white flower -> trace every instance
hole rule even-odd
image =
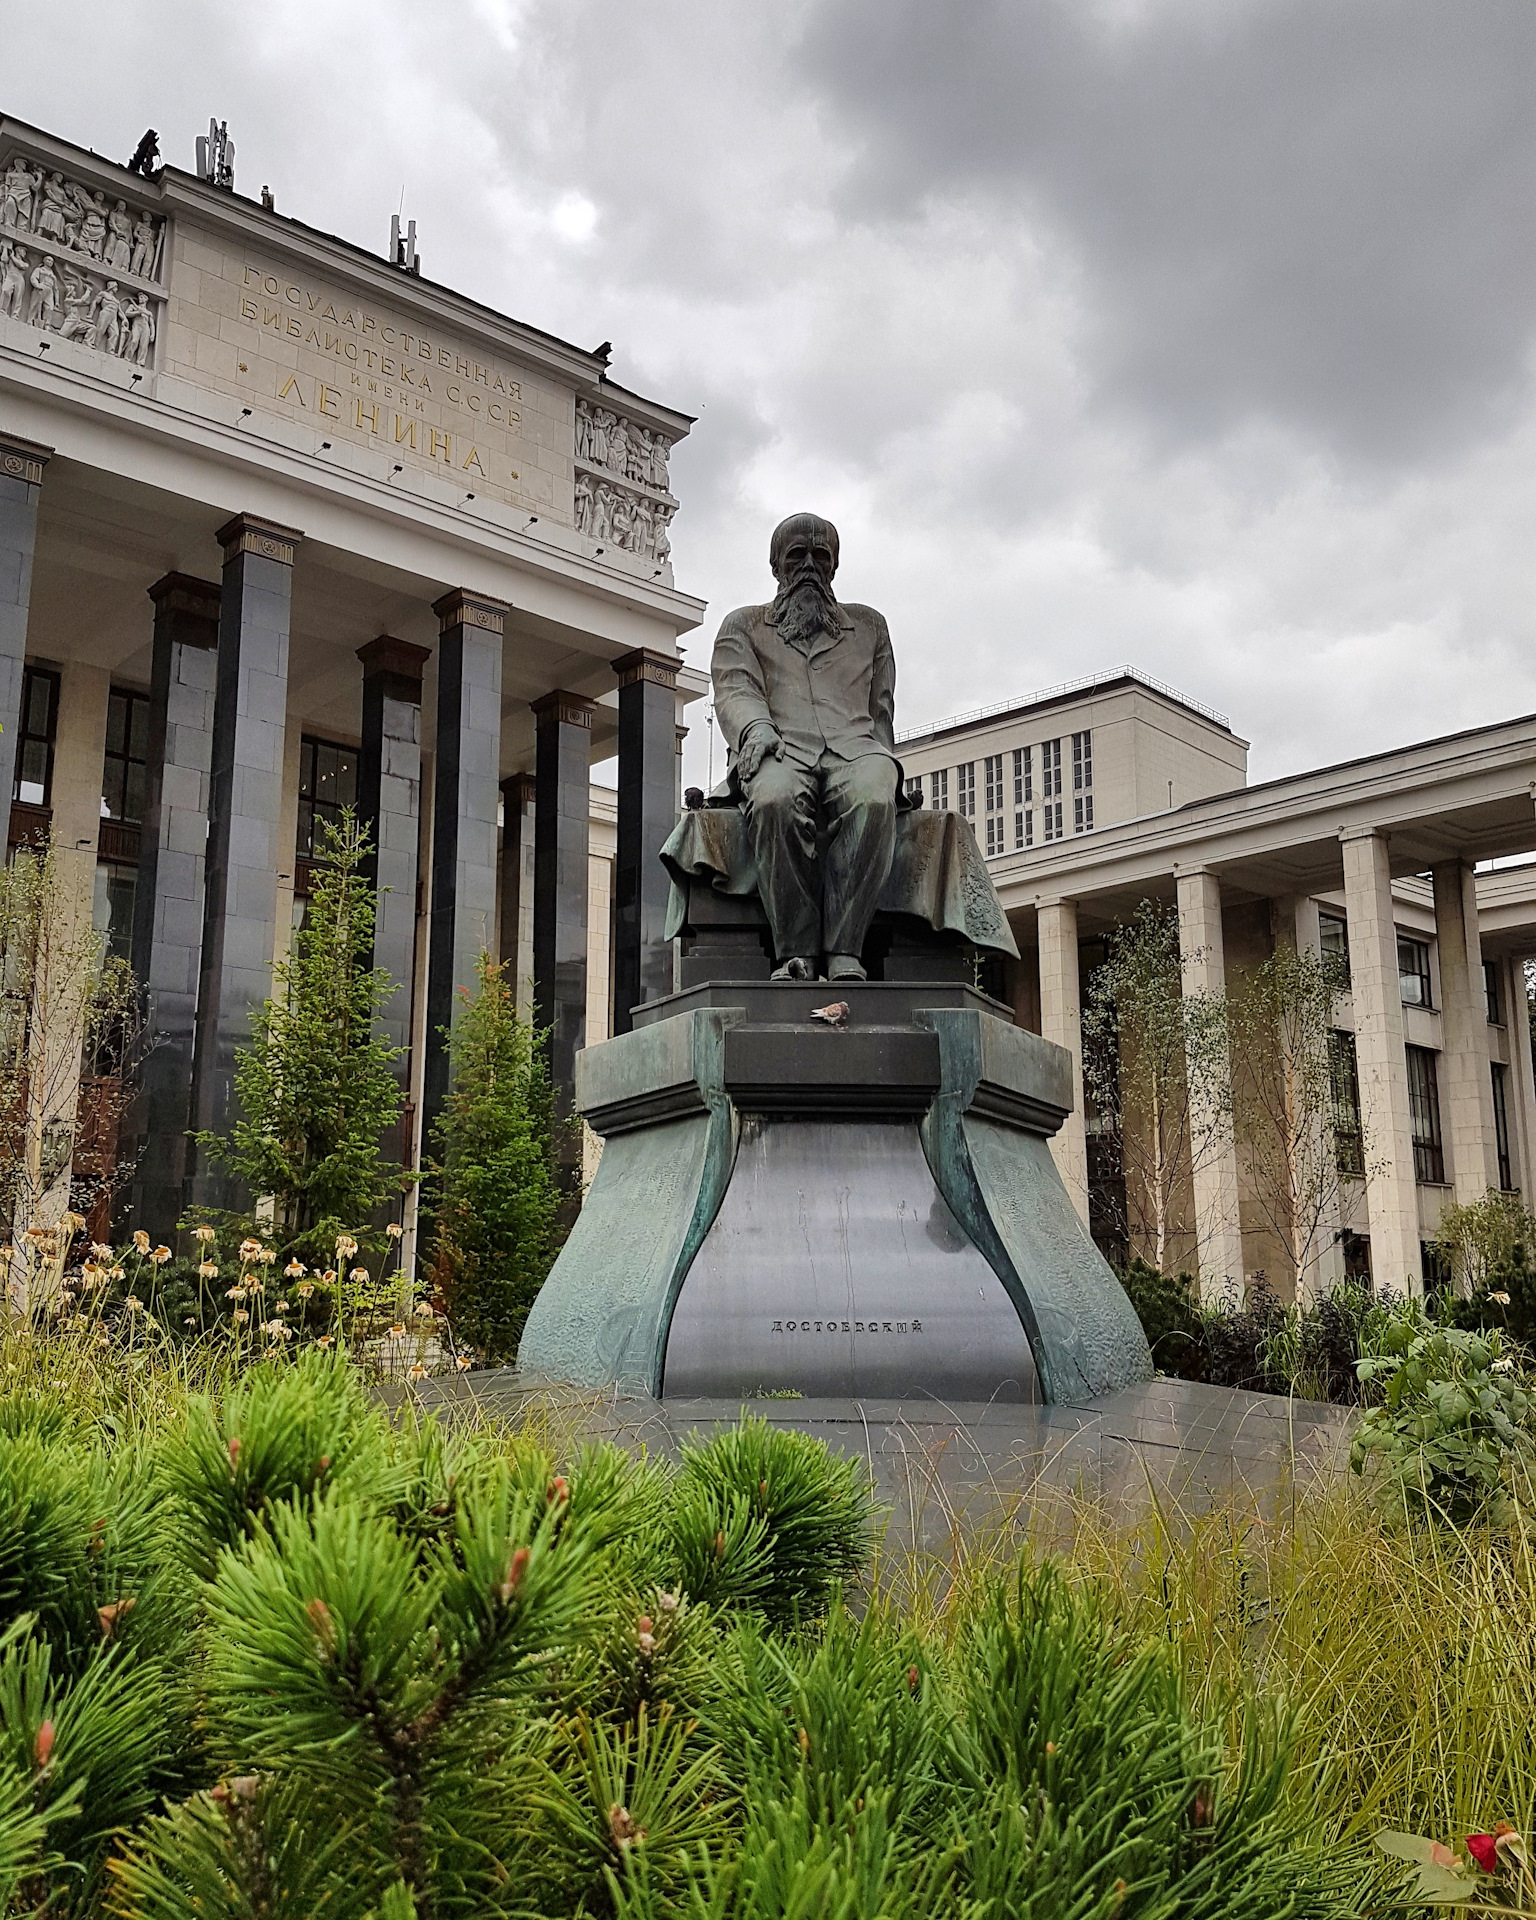
[[[202,1242],[210,1242],[216,1239],[216,1231],[210,1226],[203,1225],[194,1229],[195,1238]]]
[[[270,1247],[263,1247],[257,1257],[262,1265],[270,1265],[274,1263],[277,1257],[277,1249]]]
[[[172,1248],[162,1244],[156,1248],[150,1256],[152,1262],[158,1265],[163,1265],[169,1262],[173,1257]]]
[[[203,1261],[198,1268],[198,1274],[205,1279],[209,1279],[217,1277],[219,1270],[217,1263],[209,1261]]]
[[[237,1301],[243,1300],[246,1296],[246,1289],[242,1286],[236,1285],[227,1290],[225,1295],[226,1299]]]
[[[350,1280],[356,1283],[368,1282],[370,1272],[364,1266],[353,1267],[349,1275]]]
[[[399,1223],[390,1222],[386,1228],[386,1234],[390,1239],[399,1240],[403,1234],[403,1228]]]
[[[305,1275],[307,1270],[304,1264],[297,1259],[293,1257],[284,1269],[285,1278],[302,1279]]]
[[[1510,1357],[1502,1357],[1492,1362],[1492,1371],[1503,1373],[1513,1371],[1514,1363]]]
[[[325,1335],[319,1337],[316,1343],[322,1350],[327,1350],[333,1346],[334,1342],[334,1337],[329,1335]]]
[[[335,1245],[336,1252],[339,1262],[352,1258],[358,1251],[358,1242],[352,1236],[343,1234],[337,1238]]]
[[[308,1300],[313,1294],[315,1289],[313,1283],[306,1281],[299,1284],[296,1290],[298,1297],[302,1300]]]
[[[246,1323],[249,1319],[249,1315],[247,1311],[238,1307],[232,1315],[232,1319],[237,1325]]]
[[[460,1371],[468,1371],[472,1364],[471,1359],[466,1356],[461,1356],[455,1361],[456,1368]]]
[[[263,1330],[269,1340],[286,1341],[292,1337],[292,1329],[282,1321],[277,1318],[264,1323]]]
[[[1505,1291],[1492,1291],[1488,1297],[1494,1302],[1506,1308],[1510,1303],[1510,1295]]]
[[[426,1377],[426,1369],[421,1363],[416,1363],[409,1370],[409,1377],[412,1379],[421,1379]]]
[[[389,1337],[394,1340],[399,1340],[404,1338],[406,1333],[406,1329],[404,1325],[400,1323],[395,1323],[389,1329]]]
[[[262,1249],[260,1241],[249,1237],[242,1241],[239,1250],[239,1257],[244,1261],[254,1260],[259,1257]]]

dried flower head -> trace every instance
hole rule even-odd
[[[305,1275],[307,1270],[304,1264],[295,1257],[291,1259],[284,1269],[284,1276],[293,1279],[302,1279]]]
[[[337,1272],[333,1269],[326,1269],[321,1276],[322,1283],[327,1285],[334,1284],[337,1278]]]
[[[329,1350],[334,1344],[334,1337],[330,1335],[322,1335],[317,1339],[316,1344],[321,1350]]]
[[[207,1279],[217,1278],[219,1271],[218,1263],[210,1261],[204,1261],[199,1264],[197,1271],[200,1277]]]
[[[120,1266],[112,1266],[107,1277],[114,1281],[122,1281],[125,1277],[125,1270]]]
[[[110,1262],[113,1258],[113,1250],[111,1246],[100,1242],[91,1242],[90,1252],[93,1258],[104,1263]]]
[[[194,1229],[194,1235],[197,1240],[205,1243],[214,1241],[216,1237],[215,1229],[206,1225],[201,1225]]]
[[[308,1300],[315,1291],[313,1283],[304,1280],[296,1288],[297,1297],[301,1300]]]
[[[403,1234],[403,1226],[395,1222],[390,1222],[386,1228],[386,1235],[393,1240],[399,1240]]]
[[[399,1340],[405,1338],[406,1328],[402,1323],[396,1323],[391,1325],[388,1331],[391,1340]]]
[[[246,1296],[246,1288],[240,1285],[236,1285],[226,1290],[225,1298],[234,1301],[242,1301]]]
[[[409,1378],[416,1380],[426,1378],[426,1367],[417,1361],[409,1370]]]
[[[150,1237],[146,1231],[141,1229],[134,1232],[132,1238],[132,1243],[136,1251],[142,1256],[148,1255],[151,1250],[151,1242]]]
[[[335,1248],[339,1263],[351,1258],[358,1252],[358,1242],[352,1236],[344,1234],[337,1237]]]
[[[1510,1295],[1505,1291],[1492,1291],[1488,1297],[1494,1302],[1507,1307],[1510,1303]]]
[[[172,1249],[168,1246],[162,1244],[157,1246],[150,1256],[152,1263],[162,1266],[170,1261],[173,1257]]]
[[[264,1323],[262,1330],[270,1341],[284,1342],[292,1338],[292,1328],[280,1320],[274,1319]]]
[[[258,1256],[260,1264],[269,1266],[276,1262],[277,1250],[272,1247],[263,1247]]]
[[[142,1310],[142,1302],[136,1296],[130,1295],[124,1299],[124,1309],[131,1313]]]
[[[434,1319],[434,1309],[429,1301],[420,1301],[414,1310],[417,1317],[429,1320]]]
[[[247,1323],[249,1319],[249,1315],[248,1311],[242,1308],[237,1308],[234,1312],[232,1316],[233,1321],[238,1325]]]
[[[348,1278],[355,1283],[365,1283],[370,1279],[368,1268],[358,1266],[351,1269]]]
[[[459,1356],[455,1361],[456,1369],[462,1372],[470,1369],[472,1362],[468,1356]]]
[[[260,1240],[248,1237],[241,1242],[239,1249],[239,1257],[243,1260],[248,1261],[256,1259],[262,1250]]]

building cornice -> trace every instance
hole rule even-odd
[[[181,216],[226,235],[241,248],[261,248],[287,257],[356,290],[466,334],[606,405],[620,398],[629,414],[674,440],[686,435],[695,417],[617,386],[606,377],[606,361],[553,335],[502,314],[444,285],[399,269],[362,248],[169,165],[150,179],[11,117],[0,117],[0,167],[14,146],[73,171],[133,204],[163,215]]]

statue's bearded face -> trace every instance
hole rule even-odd
[[[837,615],[832,583],[838,561],[830,534],[813,525],[794,531],[777,556],[776,576],[779,588],[774,602],[776,621],[781,636],[794,645],[835,630]]]

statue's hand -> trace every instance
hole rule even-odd
[[[738,772],[742,781],[750,782],[755,776],[767,755],[783,758],[783,741],[772,725],[760,724],[750,732],[738,755]]]

